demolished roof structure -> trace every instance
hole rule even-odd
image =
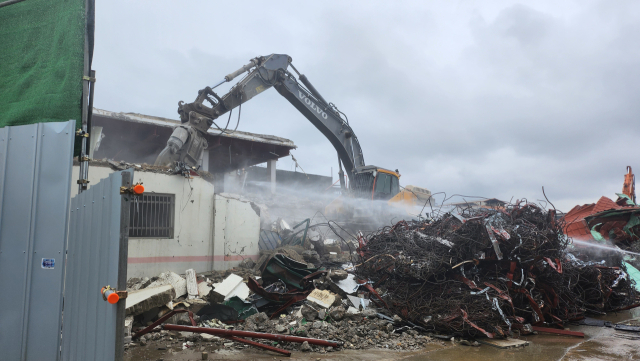
[[[617,245],[628,246],[639,240],[640,230],[640,220],[637,215],[640,215],[640,208],[627,196],[623,194],[618,194],[619,198],[616,202],[604,196],[599,199],[597,203],[587,204],[580,206],[576,206],[565,215],[563,219],[565,223],[565,234],[571,238],[583,240],[610,241]]]
[[[102,127],[103,138],[93,157],[95,159],[105,159],[123,160],[127,162],[153,164],[156,157],[166,145],[167,140],[176,126],[181,124],[179,120],[141,114],[116,112],[94,108],[92,121],[94,127]],[[203,166],[204,170],[214,170],[219,173],[223,173],[281,158],[289,155],[290,150],[298,148],[291,140],[271,135],[264,135],[238,131],[221,134],[218,130],[210,129],[206,138],[209,145],[208,150],[208,163]]]

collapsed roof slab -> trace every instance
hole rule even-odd
[[[104,158],[135,163],[145,163],[152,164],[165,145],[174,128],[182,123],[177,120],[134,113],[120,113],[94,108],[92,121],[93,125],[103,127],[102,132],[104,136],[98,149],[94,155],[95,160]],[[209,156],[208,171],[218,173],[224,173],[288,156],[291,149],[297,148],[291,140],[271,135],[264,135],[238,131],[222,134],[217,130],[209,129],[207,136]]]

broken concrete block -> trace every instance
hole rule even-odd
[[[174,288],[170,285],[164,285],[157,287],[149,287],[141,290],[130,292],[125,300],[126,300],[126,315],[136,315],[141,314],[156,307],[159,307],[164,305],[176,297]]]
[[[369,299],[365,299],[355,296],[347,295],[347,297],[350,301],[353,306],[354,307],[358,309],[367,309],[369,305],[370,300]]]
[[[307,301],[313,302],[319,306],[325,308],[330,308],[333,303],[334,303],[335,299],[335,295],[328,291],[324,290],[314,289],[307,297]]]
[[[206,334],[207,333],[203,333],[200,335],[203,340],[208,341],[216,340],[220,339],[220,338],[214,335]]]
[[[304,317],[307,322],[309,322],[313,321],[317,318],[318,312],[312,308],[306,305],[303,305],[299,311],[301,315],[300,319],[301,318]]]
[[[225,297],[225,301],[235,296],[243,300],[243,301],[247,299],[250,293],[250,290],[246,284],[247,283],[241,282],[239,285],[234,288],[234,290]]]
[[[201,298],[206,299],[212,289],[211,285],[210,287],[206,282],[202,282],[198,284],[198,294]]]
[[[127,289],[130,291],[134,291],[148,287],[150,285],[151,281],[148,277],[143,277],[145,278],[132,278],[127,281]]]
[[[344,318],[345,314],[345,309],[341,306],[337,307],[335,307],[331,309],[330,308],[329,315],[333,320],[338,321],[342,320]]]
[[[131,336],[133,321],[134,320],[133,316],[127,316],[125,319],[125,336]]]
[[[231,274],[226,278],[209,293],[209,299],[211,303],[222,303],[231,294],[232,294],[236,287],[243,283],[243,278],[235,274]]]
[[[351,306],[347,309],[346,314],[351,317],[355,316],[359,316],[360,315],[360,311],[359,310]]]
[[[199,293],[198,291],[198,287],[196,278],[196,274],[194,269],[189,269],[185,271],[186,279],[186,285],[187,289],[188,299],[192,299],[198,297]]]
[[[377,311],[371,308],[368,308],[362,311],[362,315],[365,317],[373,318],[377,316]]]
[[[346,271],[342,270],[332,270],[329,275],[332,280],[334,281],[338,281],[346,279],[348,277],[348,273]]]
[[[309,345],[308,341],[305,341],[301,344],[300,349],[300,350],[304,352],[308,352],[312,350],[311,346]]]
[[[252,268],[255,267],[255,263],[251,258],[247,258],[243,260],[239,265],[240,268],[250,269],[254,269]]]
[[[318,318],[322,320],[326,317],[326,310],[322,309],[318,311]]]
[[[187,294],[186,280],[177,274],[173,272],[166,272],[159,275],[157,280],[150,284],[148,287],[156,287],[166,285],[170,285],[174,287],[175,293],[175,298],[177,298]]]
[[[348,274],[346,279],[335,282],[336,285],[346,293],[344,294],[350,294],[354,293],[357,289],[358,288],[358,284],[355,279],[355,276],[352,274]]]

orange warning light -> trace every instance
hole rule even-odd
[[[144,193],[144,186],[141,184],[137,184],[133,186],[133,193],[139,195]]]
[[[103,297],[104,300],[111,304],[116,304],[120,299],[120,297],[118,293],[113,289],[109,286],[108,286],[101,288],[101,293]]]
[[[119,296],[116,292],[113,292],[107,296],[107,302],[109,302],[111,304],[115,304],[119,301],[120,297]]]

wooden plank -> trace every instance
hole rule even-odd
[[[503,349],[515,348],[528,346],[530,342],[517,339],[508,338],[506,339],[485,339],[477,340],[478,342],[489,345],[495,347]]]

